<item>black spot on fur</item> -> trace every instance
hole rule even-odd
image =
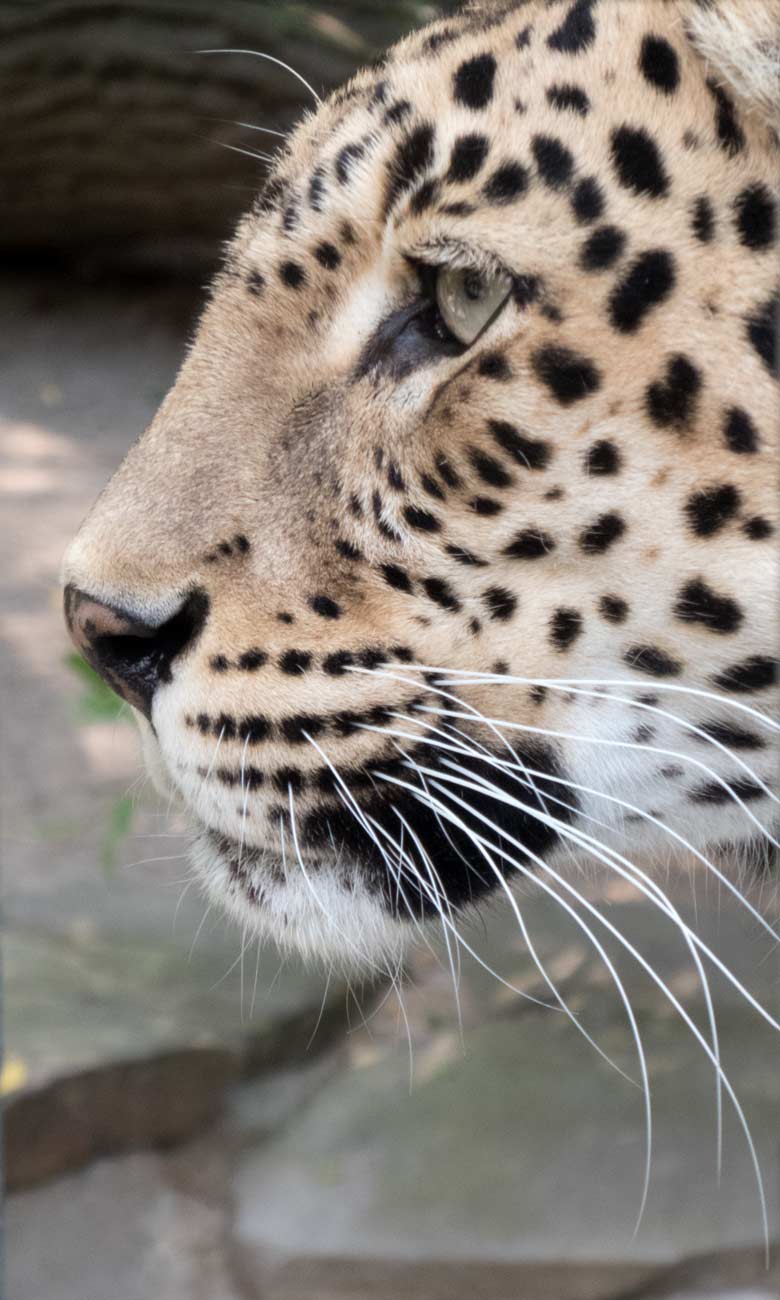
[[[550,624],[550,634],[552,643],[560,651],[565,651],[577,640],[583,629],[583,622],[581,614],[575,610],[567,608],[562,608],[555,611]]]
[[[621,464],[620,454],[614,443],[608,440],[600,440],[591,446],[588,450],[585,457],[585,469],[588,474],[594,476],[606,476],[615,474],[619,472]]]
[[[622,255],[626,242],[626,236],[619,228],[612,226],[603,226],[596,229],[590,236],[583,246],[580,257],[580,264],[583,269],[589,272],[601,271],[610,267]]]
[[[692,226],[695,237],[702,243],[708,243],[713,240],[715,232],[715,218],[713,204],[707,196],[699,196],[693,205],[692,218]]]
[[[253,270],[247,274],[246,282],[249,292],[256,296],[262,296],[266,286],[266,278],[258,271]]]
[[[297,290],[302,287],[306,278],[304,268],[298,263],[290,260],[283,262],[279,269],[280,278],[286,286]]]
[[[720,145],[729,156],[734,157],[744,149],[745,143],[744,133],[739,122],[734,102],[724,88],[713,79],[708,79],[707,86],[715,102],[716,109],[715,120],[716,132]]]
[[[635,260],[614,290],[610,298],[610,316],[613,327],[623,333],[631,334],[638,331],[649,312],[665,301],[672,293],[677,281],[673,256],[665,250],[653,250],[644,253]]]
[[[509,558],[521,560],[536,560],[552,552],[555,548],[554,539],[548,534],[538,529],[526,529],[516,534],[514,538],[504,549],[502,553]]]
[[[612,595],[605,595],[600,599],[599,606],[599,610],[602,616],[607,622],[618,625],[626,621],[629,613],[629,607],[627,603],[623,598]]]
[[[679,59],[673,46],[664,38],[648,34],[643,38],[640,54],[639,65],[642,73],[646,80],[664,94],[673,95],[679,87],[680,79]]]
[[[410,212],[415,215],[419,215],[429,209],[437,200],[441,192],[441,183],[433,178],[423,182],[413,193],[409,203]]]
[[[546,96],[549,103],[554,107],[562,111],[571,111],[581,116],[586,116],[590,109],[590,100],[583,89],[570,83],[553,85],[547,89]]]
[[[481,169],[487,157],[490,147],[488,137],[482,134],[472,133],[457,138],[454,143],[450,159],[450,164],[445,179],[456,184],[471,180]]]
[[[288,650],[281,655],[279,662],[279,666],[282,672],[288,675],[296,675],[304,673],[310,668],[312,660],[312,656],[309,652],[294,650]]]
[[[365,155],[365,145],[361,142],[353,142],[342,147],[336,157],[335,164],[335,173],[338,181],[341,185],[345,185],[349,182],[352,163]]]
[[[746,694],[760,691],[774,685],[777,679],[778,660],[765,656],[753,656],[743,661],[733,665],[714,678],[714,684],[725,691],[735,694]]]
[[[767,519],[760,516],[755,516],[745,521],[741,529],[749,539],[756,541],[765,540],[774,534],[774,529],[772,525]]]
[[[549,345],[536,351],[532,357],[532,365],[535,373],[561,405],[568,406],[589,396],[600,388],[601,379],[598,369],[590,360],[558,345]]]
[[[423,580],[422,586],[429,599],[449,612],[458,612],[461,607],[460,602],[447,581],[441,578],[431,577]]]
[[[519,309],[524,310],[538,300],[543,286],[538,276],[524,274],[512,276],[512,298]]]
[[[478,496],[471,499],[468,503],[469,508],[476,514],[483,517],[491,517],[496,515],[502,511],[503,507],[501,503],[490,498]]]
[[[564,189],[570,182],[574,169],[574,160],[570,150],[554,137],[538,135],[532,139],[532,152],[540,175],[543,181],[550,189]]]
[[[394,564],[386,564],[381,566],[380,571],[386,583],[395,589],[408,593],[412,592],[412,583],[407,572],[402,568]]]
[[[675,676],[680,674],[683,665],[656,646],[633,646],[626,652],[623,657],[628,666],[642,673],[659,678]]]
[[[396,491],[404,491],[405,487],[405,481],[399,465],[394,461],[390,461],[387,470],[387,478],[389,486]]]
[[[689,427],[695,415],[702,382],[700,372],[684,355],[676,355],[669,360],[664,379],[650,384],[646,396],[646,409],[653,423],[660,428],[672,428],[680,432]]]
[[[292,767],[286,767],[278,770],[273,777],[274,786],[281,793],[288,795],[290,791],[294,794],[300,793],[304,785],[304,778],[303,773],[299,769]]]
[[[515,614],[517,607],[517,598],[505,588],[497,587],[492,587],[483,592],[483,599],[489,611],[491,619],[495,621],[508,621]]]
[[[611,154],[618,180],[622,186],[636,194],[656,198],[664,197],[669,191],[669,182],[658,147],[650,134],[643,129],[624,126],[612,131]]]
[[[488,427],[497,444],[519,464],[530,470],[544,470],[550,462],[551,450],[546,442],[529,438],[519,432],[515,426],[505,421],[492,420],[488,420]]]
[[[743,621],[743,614],[738,604],[732,598],[718,594],[702,579],[694,579],[685,584],[679,593],[674,612],[679,621],[703,624],[708,630],[721,634],[727,634],[735,632]]]
[[[478,365],[478,375],[488,378],[501,382],[505,382],[512,378],[512,371],[506,359],[500,352],[490,352],[483,355],[480,359]]]
[[[241,670],[249,672],[257,671],[267,663],[268,659],[268,654],[258,648],[253,648],[241,654],[237,664]]]
[[[762,251],[772,246],[776,236],[777,215],[773,196],[766,185],[759,183],[749,186],[740,193],[735,202],[735,222],[741,244],[755,251]]]
[[[621,516],[615,512],[608,512],[599,517],[580,534],[579,541],[580,549],[587,554],[602,554],[618,541],[626,533],[626,525]]]
[[[412,187],[423,172],[430,168],[433,162],[435,133],[432,125],[424,124],[417,127],[402,140],[390,165],[384,205],[385,216],[390,211],[401,194]]]
[[[453,80],[453,97],[456,102],[474,110],[484,109],[492,99],[497,64],[493,55],[488,53],[464,61],[455,72]]]
[[[455,28],[445,28],[441,30],[430,34],[425,39],[422,46],[423,51],[428,54],[434,54],[447,45],[452,43],[458,39],[459,33]]]
[[[313,172],[309,182],[308,195],[309,206],[315,211],[320,212],[322,209],[325,190],[324,169],[320,164]]]
[[[590,47],[595,39],[596,29],[593,14],[594,0],[576,0],[571,6],[562,24],[548,37],[547,44],[552,50],[569,55],[578,55]]]
[[[397,125],[405,119],[411,111],[412,107],[410,101],[404,99],[396,101],[388,107],[383,117],[383,124],[387,126]]]
[[[447,553],[458,563],[466,567],[488,567],[487,561],[480,558],[471,551],[461,546],[452,544],[448,544],[445,549]]]
[[[314,613],[321,617],[332,620],[340,618],[342,613],[340,606],[332,599],[326,595],[322,594],[318,594],[309,599],[309,604]]]
[[[528,173],[525,167],[519,162],[509,162],[498,168],[490,177],[483,188],[482,194],[490,204],[501,205],[510,203],[523,196],[528,188]]]
[[[436,454],[435,465],[438,474],[447,486],[453,489],[458,488],[461,484],[461,479],[445,455],[441,452]]]
[[[404,511],[404,517],[409,526],[417,530],[427,532],[439,532],[441,529],[441,525],[438,519],[427,511],[414,507],[407,507]]]
[[[445,501],[446,495],[435,479],[431,475],[425,474],[420,475],[420,484],[424,491],[438,501]]]
[[[581,224],[589,224],[599,219],[603,216],[605,208],[605,200],[603,191],[597,180],[593,177],[587,177],[576,184],[572,196],[572,205],[576,219]]]
[[[699,536],[708,537],[721,530],[737,513],[740,507],[741,501],[739,491],[732,485],[719,485],[691,494],[685,505],[685,510],[691,530]]]
[[[249,745],[258,744],[269,738],[272,729],[269,720],[263,715],[253,715],[243,719],[238,728],[238,737]]]
[[[323,669],[328,675],[337,676],[343,676],[349,667],[354,666],[354,655],[348,651],[343,650],[332,653],[324,658],[323,663]]]
[[[318,261],[325,269],[334,270],[341,264],[342,258],[341,254],[335,246],[329,242],[323,242],[315,247],[315,256]]]
[[[490,486],[498,488],[508,488],[513,482],[512,475],[507,472],[499,461],[476,448],[470,448],[469,455],[472,465],[481,479]]]
[[[210,659],[210,666],[213,671],[219,673],[227,672],[230,667],[230,662],[226,656],[219,654]]]
[[[344,558],[351,561],[358,561],[363,559],[363,554],[359,547],[358,547],[348,540],[340,538],[336,540],[335,547],[338,553]]]
[[[763,737],[732,722],[709,721],[700,724],[699,730],[708,737],[732,750],[760,750],[766,748],[766,742]]]
[[[780,375],[780,360],[778,344],[780,317],[780,295],[774,294],[764,303],[760,305],[746,320],[748,339],[771,375],[776,376]]]
[[[736,797],[744,802],[757,799],[765,796],[765,792],[758,783],[745,777],[736,778],[722,784],[716,781],[704,783],[689,792],[689,800],[694,803],[709,803],[719,805],[726,804]]]
[[[325,728],[325,721],[320,715],[297,715],[282,720],[280,727],[283,738],[290,743],[299,744],[307,743],[306,739],[307,735],[313,738],[321,734]]]

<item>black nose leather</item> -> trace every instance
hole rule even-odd
[[[173,661],[195,643],[206,621],[210,601],[204,591],[196,590],[187,595],[176,614],[158,626],[149,625],[118,609],[97,600],[70,584],[64,591],[65,619],[72,639],[80,653],[115,692],[150,718],[153,695],[159,684],[171,681]]]

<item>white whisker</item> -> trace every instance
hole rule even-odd
[[[310,84],[302,75],[289,65],[276,57],[262,52],[245,49],[202,49],[193,51],[198,54],[241,54],[262,59],[279,66],[288,72],[300,82],[312,95],[317,105],[321,104],[322,100]]]

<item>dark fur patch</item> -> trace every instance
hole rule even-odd
[[[741,503],[740,493],[733,485],[725,484],[705,489],[691,495],[686,502],[685,511],[692,531],[698,536],[707,537],[719,532],[739,511]]]
[[[774,199],[767,186],[759,182],[747,187],[740,193],[735,201],[735,222],[740,241],[745,246],[755,251],[763,251],[772,246],[775,240],[777,231],[777,214]]]
[[[536,351],[532,357],[532,365],[535,373],[561,405],[568,406],[591,395],[600,387],[601,377],[597,368],[592,361],[558,345],[549,345]]]
[[[477,111],[484,108],[491,102],[497,65],[493,54],[486,53],[463,62],[456,71],[453,78],[453,97],[455,102]]]
[[[676,355],[669,359],[664,379],[650,384],[646,396],[646,408],[653,423],[660,428],[669,428],[682,432],[690,426],[695,416],[702,382],[700,372],[686,356]]]
[[[611,144],[612,161],[620,184],[635,194],[657,199],[666,196],[669,190],[669,181],[658,146],[650,134],[642,128],[624,126],[613,130]]]
[[[644,37],[641,46],[639,64],[642,74],[648,82],[665,95],[670,96],[677,91],[680,81],[679,59],[674,48],[665,38],[650,34]]]
[[[676,281],[675,263],[671,253],[665,250],[651,250],[640,255],[630,266],[610,297],[610,316],[613,327],[622,333],[631,334],[639,330],[649,313],[665,301],[673,292]]]
[[[568,11],[563,22],[547,39],[548,48],[558,52],[574,56],[581,54],[593,44],[596,34],[596,29],[593,13],[595,0],[575,0]]]
[[[642,673],[659,678],[669,677],[679,675],[682,670],[681,663],[656,646],[644,645],[633,647],[626,651],[623,657],[628,666]]]
[[[598,518],[581,533],[579,539],[580,549],[586,554],[594,555],[603,553],[614,545],[626,533],[626,524],[622,517],[615,512],[608,512]]]
[[[433,164],[435,131],[431,124],[422,124],[413,130],[400,142],[388,170],[388,178],[384,203],[384,215],[388,214],[402,193],[412,188],[422,173],[429,169]]]
[[[552,552],[555,548],[555,541],[550,535],[538,529],[526,529],[516,534],[513,540],[504,548],[503,553],[508,558],[523,560],[537,560]]]
[[[560,111],[570,111],[584,117],[590,112],[590,101],[588,96],[582,88],[569,83],[552,85],[547,89],[546,96],[549,103]]]
[[[684,622],[701,624],[709,630],[721,634],[729,634],[735,632],[741,624],[744,616],[737,602],[716,592],[703,579],[694,579],[685,584],[678,596],[674,611],[677,619]]]

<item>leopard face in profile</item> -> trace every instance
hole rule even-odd
[[[139,713],[151,772],[183,801],[198,828],[194,860],[209,892],[250,928],[310,953],[370,964],[395,958],[423,920],[452,916],[528,873],[557,883],[560,862],[599,853],[612,863],[681,849],[709,859],[718,845],[761,846],[776,824],[776,641],[777,241],[776,0],[515,0],[493,0],[414,34],[310,113],[287,140],[255,205],[239,225],[174,388],[89,515],[65,560],[66,618],[80,650]]]

